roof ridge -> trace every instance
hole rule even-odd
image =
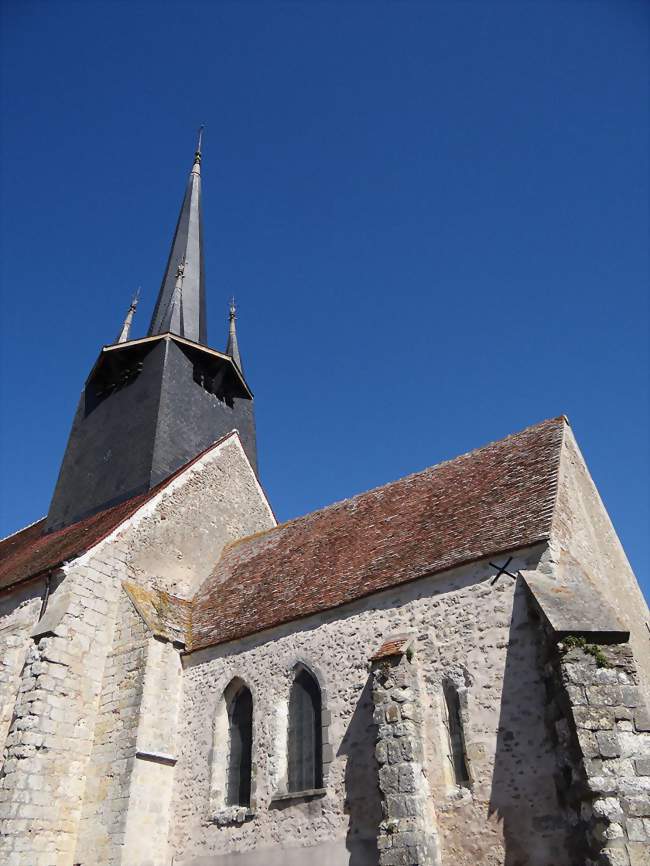
[[[19,528],[10,533],[6,536],[0,538],[0,543],[7,541],[13,537],[35,526],[40,522],[44,521],[47,517],[47,515],[43,515],[43,516],[22,527]]]
[[[436,470],[471,457],[495,445],[504,443],[535,429],[554,424],[561,424],[570,426],[567,415],[563,414],[533,424],[499,439],[496,439],[454,457],[412,472],[393,480],[326,505],[283,522],[274,527],[241,538],[231,542],[225,547],[231,547],[249,541],[311,518],[320,513],[331,510],[370,494],[377,493],[395,485]]]

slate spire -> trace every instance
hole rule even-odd
[[[239,349],[236,328],[236,308],[234,296],[230,301],[229,316],[229,332],[226,350],[226,354],[230,355],[242,374],[243,371]]]
[[[149,336],[170,332],[202,344],[207,345],[206,313],[202,233],[201,194],[201,146],[203,126],[198,133],[197,146],[162,283],[148,332]]]
[[[133,298],[130,305],[120,332],[115,342],[118,344],[128,341],[133,320],[139,300],[140,289],[139,287]]]

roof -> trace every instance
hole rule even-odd
[[[144,600],[141,607],[154,609],[159,629],[167,633],[189,631],[187,646],[190,651],[248,636],[272,627],[339,606],[389,588],[499,553],[528,546],[549,539],[555,504],[565,418],[551,419],[467,454],[231,544],[225,550],[210,577],[198,588],[188,616],[187,603],[172,596]],[[152,490],[55,532],[43,535],[44,519],[0,542],[0,588],[59,567],[99,543],[168,483],[232,433],[207,449]]]
[[[234,435],[234,430],[214,443],[153,488],[114,506],[53,532],[45,533],[46,517],[0,541],[0,589],[52,570],[77,557],[99,543],[179,475],[209,451]]]
[[[232,544],[224,552],[212,575],[202,585],[193,600],[190,651],[236,639],[365,597],[374,593],[504,551],[528,546],[549,538],[556,496],[565,418],[551,419],[477,450]]]

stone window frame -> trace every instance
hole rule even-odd
[[[330,738],[331,714],[329,708],[329,695],[324,676],[321,669],[310,659],[298,657],[286,672],[286,687],[280,700],[276,703],[273,722],[274,728],[273,742],[275,743],[271,788],[274,792],[271,797],[271,804],[281,801],[307,799],[325,795],[330,769],[334,756]],[[321,699],[321,757],[322,787],[303,791],[288,791],[288,740],[289,700],[291,689],[297,675],[304,670],[311,676],[319,687]]]
[[[460,791],[470,791],[474,783],[475,779],[471,760],[469,756],[467,736],[470,718],[469,711],[470,683],[467,672],[463,670],[462,672],[451,671],[442,675],[439,682],[438,695],[438,701],[440,710],[442,753],[444,757],[444,767],[443,774],[445,785],[450,792],[456,794]],[[448,688],[452,688],[458,699],[459,707],[460,735],[462,746],[462,754],[468,777],[465,781],[458,781],[455,767],[453,746],[451,737],[447,693]]]
[[[236,674],[228,677],[224,685],[220,685],[215,709],[213,714],[212,739],[209,779],[209,819],[218,825],[239,824],[254,817],[257,810],[257,745],[258,741],[257,720],[258,698],[256,692],[247,679]],[[240,691],[243,686],[251,693],[253,709],[250,805],[248,806],[228,805],[227,798],[228,767],[230,754],[228,705],[234,696]]]

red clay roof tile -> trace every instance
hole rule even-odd
[[[549,420],[473,452],[237,542],[225,550],[211,577],[204,582],[193,600],[190,651],[236,639],[343,604],[429,574],[435,573],[503,551],[531,545],[549,537],[557,487],[564,418]]]

